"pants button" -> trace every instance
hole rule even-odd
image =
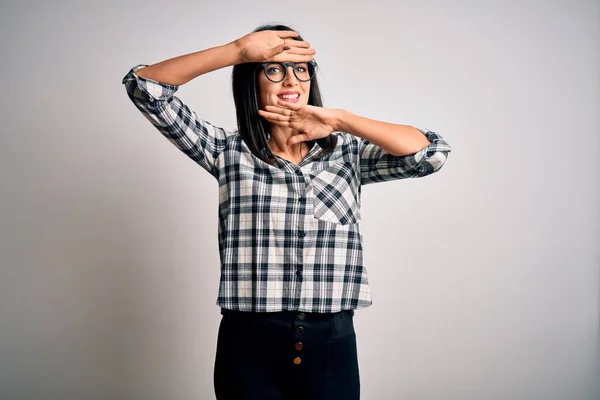
[[[295,349],[299,351],[303,349],[303,343],[301,342],[297,342],[295,345]]]
[[[301,320],[304,320],[305,318],[305,313],[301,312],[298,314],[298,318]]]
[[[294,360],[294,364],[299,365],[302,361],[300,357],[296,357]]]
[[[300,326],[299,325],[296,329],[296,333],[301,334],[305,333],[304,332],[304,327]]]

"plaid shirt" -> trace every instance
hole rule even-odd
[[[339,139],[333,152],[319,160],[311,160],[322,149],[316,142],[299,166],[275,155],[280,165],[272,166],[253,155],[237,131],[228,131],[203,120],[174,94],[179,87],[139,77],[134,71],[147,65],[141,64],[132,68],[123,79],[128,96],[138,109],[167,139],[214,177],[218,182],[219,197],[218,220],[218,239],[221,264],[221,273],[217,305],[226,309],[255,312],[298,311],[327,313],[350,309],[366,308],[372,304],[366,270],[363,264],[363,244],[360,228],[360,205],[361,185],[429,175],[442,167],[451,148],[437,133],[419,129],[432,143],[413,155],[394,156],[369,141],[344,132],[333,132]]]

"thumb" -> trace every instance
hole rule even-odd
[[[287,142],[287,144],[288,146],[293,145],[297,143],[299,143],[303,141],[307,141],[311,139],[310,138],[308,134],[304,133],[302,134],[298,134],[291,137]]]

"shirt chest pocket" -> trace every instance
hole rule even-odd
[[[313,208],[314,218],[342,225],[354,224],[360,220],[359,183],[353,165],[349,162],[335,164],[329,165],[326,169],[316,172],[311,181],[313,192]]]

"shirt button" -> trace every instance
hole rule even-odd
[[[298,318],[301,320],[304,320],[305,318],[305,313],[302,312],[298,314]]]
[[[297,342],[295,345],[295,349],[299,351],[303,349],[303,343],[301,342]]]
[[[300,278],[302,277],[302,272],[301,270],[297,270],[296,273],[297,277]]]
[[[296,168],[295,173],[300,176],[301,174],[302,176],[302,171],[299,169],[297,169]]]
[[[302,326],[298,326],[296,329],[296,333],[301,334],[305,333],[304,332],[304,327]]]
[[[306,198],[304,197],[300,197],[299,199],[298,197],[298,202],[303,203],[305,202]]]
[[[306,233],[303,231],[298,231],[297,234],[298,237],[302,238],[306,236]]]
[[[296,357],[294,360],[294,364],[299,365],[302,361],[300,357]]]

